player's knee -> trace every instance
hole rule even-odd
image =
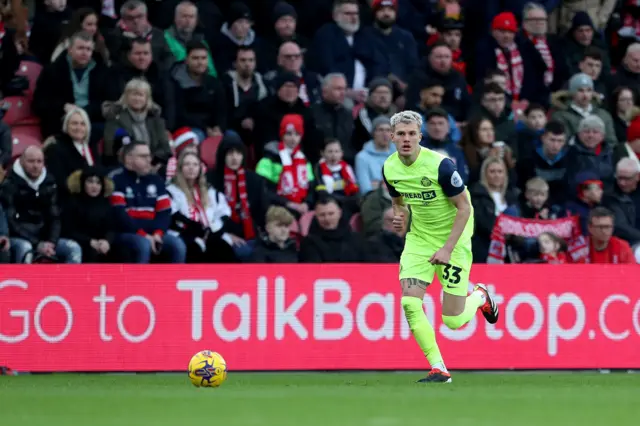
[[[461,315],[453,316],[442,315],[442,319],[444,324],[450,329],[455,330],[461,327],[465,324],[465,322]]]
[[[405,314],[405,317],[409,320],[416,315],[422,312],[422,300],[418,298],[410,296],[403,296],[401,299],[401,304]]]

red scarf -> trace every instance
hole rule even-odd
[[[623,18],[623,28],[631,28],[634,32],[636,37],[640,37],[640,20],[635,19],[631,14],[626,14]]]
[[[194,221],[203,224],[207,229],[209,226],[209,222],[207,216],[206,211],[203,205],[199,189],[197,186],[193,190],[194,204],[189,206],[189,218]]]
[[[495,51],[497,68],[505,74],[507,86],[507,92],[512,95],[514,100],[518,100],[520,95],[524,78],[524,67],[522,58],[516,44],[514,42],[509,48],[510,60],[509,64],[503,51],[500,47],[496,47]]]
[[[540,54],[545,63],[547,67],[547,71],[545,71],[544,77],[544,81],[546,86],[550,86],[553,81],[554,69],[554,61],[548,45],[546,37],[538,37],[531,35],[527,34],[528,37],[534,45]]]
[[[230,205],[232,212],[231,220],[235,223],[242,223],[244,236],[244,240],[251,240],[255,238],[255,232],[251,215],[247,191],[245,169],[241,168],[236,172],[225,166],[224,173],[225,195]],[[237,210],[238,202],[240,205],[240,212]]]
[[[306,197],[308,192],[309,180],[307,169],[307,162],[306,158],[300,149],[300,144],[291,152],[286,148],[283,142],[279,143],[279,154],[282,166],[282,170],[277,187],[277,193],[292,202],[301,203]]]
[[[567,256],[564,252],[560,252],[556,254],[541,254],[540,258],[544,261],[549,264],[564,264],[568,262]]]
[[[457,49],[457,50],[452,51],[452,58],[453,60],[452,64],[452,68],[459,72],[464,76],[466,77],[466,63],[462,55],[462,53],[461,49]]]
[[[330,168],[324,159],[321,159],[319,164],[323,182],[328,192],[331,193],[335,190],[344,190],[345,195],[349,196],[357,194],[359,189],[352,168],[345,161],[341,161],[335,166],[333,166],[333,171]],[[338,170],[339,170],[341,177],[341,181],[336,181],[333,172]]]

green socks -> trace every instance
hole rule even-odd
[[[480,291],[474,291],[466,298],[465,309],[459,316],[448,316],[442,315],[443,322],[449,329],[455,330],[461,327],[467,323],[473,318],[477,311],[477,309],[485,303],[485,299],[483,295]]]
[[[401,302],[407,320],[413,335],[415,339],[428,361],[432,367],[439,364],[443,365],[441,353],[436,342],[435,332],[432,326],[429,322],[423,310],[422,304],[422,300],[418,298],[409,296],[403,296]]]

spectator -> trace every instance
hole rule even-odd
[[[236,134],[230,133],[225,135],[216,153],[216,168],[209,173],[209,180],[216,190],[224,193],[231,209],[231,220],[228,225],[231,233],[247,241],[251,241],[256,239],[260,229],[264,229],[264,221],[267,207],[275,198],[269,198],[264,179],[246,167],[246,149],[242,140]]]
[[[540,255],[540,259],[545,263],[552,264],[566,264],[568,260],[565,250],[566,243],[561,238],[554,234],[549,232],[543,232],[538,237],[538,243]]]
[[[427,126],[427,115],[430,110],[436,108],[441,109],[442,101],[445,94],[445,89],[441,82],[437,80],[426,80],[421,84],[420,95],[420,102],[417,106],[417,110],[422,114],[423,124],[421,131],[424,138],[428,137]],[[448,127],[448,138],[457,144],[461,138],[461,132],[453,116],[447,113]]]
[[[398,263],[404,248],[405,240],[405,232],[394,230],[393,223],[394,213],[393,208],[389,208],[384,211],[383,220],[383,228],[378,234],[371,237],[367,240],[370,253],[371,261],[382,263]]]
[[[369,142],[365,143],[362,150],[356,155],[355,162],[355,171],[361,196],[363,196],[376,189],[382,184],[382,168],[387,158],[396,151],[395,144],[391,143],[391,127],[389,118],[385,116],[381,116],[373,120],[373,138]]]
[[[9,236],[9,230],[6,215],[2,206],[0,203],[0,264],[5,264],[10,263],[10,248],[11,248]]]
[[[41,2],[43,6],[33,18],[33,22],[30,26],[29,43],[29,50],[41,64],[48,64],[57,42],[61,37],[64,25],[68,22],[70,17],[73,19],[71,7],[67,7],[67,0],[59,1],[46,0]],[[2,2],[2,8],[11,9],[11,2]],[[3,9],[3,14],[11,14],[8,9],[6,13]],[[3,16],[3,21],[9,21]],[[77,27],[74,32],[80,30]],[[22,6],[22,3],[15,4]]]
[[[74,11],[69,22],[64,29],[60,41],[51,54],[46,59],[42,58],[41,63],[46,64],[56,61],[60,55],[65,54],[69,47],[72,36],[78,32],[83,31],[93,36],[94,43],[93,58],[96,62],[101,62],[108,66],[111,64],[110,55],[103,37],[98,28],[98,14],[91,8],[86,7]]]
[[[573,17],[571,27],[564,37],[564,41],[563,52],[566,59],[569,73],[575,73],[581,70],[579,64],[584,57],[587,50],[594,47],[599,49],[603,53],[602,60],[602,75],[604,79],[608,78],[611,72],[611,66],[609,56],[606,54],[607,50],[604,42],[596,32],[592,21],[588,14],[583,11],[578,11]]]
[[[311,197],[310,185],[314,175],[312,165],[307,159],[301,149],[300,142],[304,134],[304,125],[302,116],[290,114],[283,116],[280,126],[280,142],[270,142],[265,148],[265,157],[258,162],[255,172],[265,178],[269,184],[270,190],[287,200],[287,207],[301,215],[305,214],[308,210]]]
[[[352,146],[357,150],[361,149],[364,144],[372,138],[373,134],[372,120],[380,116],[385,116],[390,119],[392,115],[397,112],[397,107],[392,103],[393,93],[391,82],[385,78],[376,78],[369,83],[369,94],[365,105],[359,110],[358,115],[355,120],[354,131],[352,137]]]
[[[94,47],[93,35],[83,32],[74,34],[71,38],[67,55],[62,55],[54,62],[44,67],[37,81],[32,104],[35,115],[39,117],[41,121],[42,136],[46,138],[59,132],[61,122],[65,114],[77,107],[85,109],[91,120],[94,130],[103,128],[95,125],[103,122],[101,107],[102,102],[106,100],[108,95],[106,88],[106,69],[104,65],[91,59]],[[96,141],[102,136],[98,130]]]
[[[507,103],[506,93],[500,86],[495,83],[490,83],[484,86],[480,102],[479,114],[492,122],[495,134],[495,140],[505,142],[514,151],[517,147],[517,137],[516,128],[511,111],[506,107]],[[516,150],[513,155],[518,156],[518,152]]]
[[[516,201],[518,195],[509,186],[507,167],[504,161],[500,157],[490,156],[483,161],[480,173],[480,181],[470,187],[471,198],[474,209],[475,230],[472,243],[474,261],[478,263],[486,263],[491,239],[491,234],[497,217]]]
[[[67,184],[67,180],[71,174],[77,170],[81,170],[88,166],[99,166],[100,159],[95,147],[89,144],[91,125],[89,118],[84,110],[80,108],[73,108],[65,115],[61,133],[54,137],[50,137],[44,144],[45,163],[47,167],[47,172],[55,179],[58,189],[59,202],[63,207],[69,195]]]
[[[603,75],[603,57],[605,55],[601,49],[596,47],[589,47],[584,50],[583,59],[579,62],[577,70],[569,70],[571,76],[579,73],[583,73],[589,76],[594,83],[595,97],[602,103],[607,99],[610,91],[608,85],[608,76]]]
[[[147,5],[141,0],[127,0],[121,5],[119,13],[121,19],[117,22],[116,26],[106,38],[107,45],[109,49],[111,57],[114,62],[118,62],[124,60],[127,45],[132,39],[143,38],[151,41],[153,59],[161,69],[168,69],[173,62],[173,56],[167,44],[162,31],[152,26],[148,19],[148,14]]]
[[[539,177],[533,177],[526,182],[525,189],[516,202],[508,207],[503,213],[515,217],[521,217],[527,219],[539,219],[548,220],[557,218],[563,216],[563,212],[558,206],[551,203],[549,197],[549,184],[543,179]]]
[[[303,56],[309,45],[309,40],[305,37],[297,32],[298,15],[295,8],[290,4],[284,1],[280,1],[274,5],[273,12],[273,35],[268,41],[265,52],[266,68],[273,69],[277,67],[276,58],[281,46],[286,42],[293,42],[299,46],[303,54]]]
[[[611,145],[604,140],[605,136],[605,125],[600,117],[592,115],[582,119],[578,128],[578,133],[572,142],[567,155],[567,179],[571,188],[576,188],[579,182],[575,178],[580,172],[587,171],[595,172],[603,182],[605,190],[610,190],[613,186],[614,167],[613,162],[613,154]]]
[[[360,198],[356,176],[351,166],[344,161],[342,148],[338,139],[327,139],[322,153],[322,157],[315,169],[315,180],[317,184],[315,188],[318,192],[322,191],[334,196],[347,212],[347,216],[350,217],[352,213],[359,211]]]
[[[612,117],[616,138],[617,141],[622,142],[627,141],[627,133],[629,125],[632,120],[638,113],[638,109],[634,107],[636,102],[635,93],[627,87],[621,86],[614,90],[609,100],[609,112]],[[616,148],[622,145],[617,145]]]
[[[267,97],[269,93],[266,85],[261,74],[256,71],[256,55],[254,50],[249,47],[240,47],[237,51],[237,55],[234,64],[234,70],[229,70],[223,78],[224,88],[227,100],[228,127],[235,130],[246,140],[253,140],[252,132],[255,126],[254,119],[250,117],[250,111],[256,108],[258,102]]]
[[[616,6],[616,0],[590,0],[586,1],[564,0],[558,8],[556,9],[558,16],[554,17],[558,22],[558,32],[564,32],[571,26],[570,31],[576,27],[576,16],[580,15],[580,22],[588,19],[591,28],[595,31],[601,31],[605,29]],[[573,22],[571,19],[573,16]]]
[[[115,226],[117,233],[114,240],[114,247],[132,252],[132,262],[143,264],[149,263],[153,255],[164,255],[170,263],[184,263],[186,256],[186,246],[180,238],[167,233],[170,223],[171,202],[162,178],[151,173],[151,153],[148,145],[142,142],[134,141],[125,136],[122,140],[122,153],[123,167],[113,172],[114,191],[110,198],[114,211]],[[121,149],[113,149],[117,152]]]
[[[266,219],[266,234],[257,241],[256,248],[252,256],[251,261],[255,263],[298,263],[298,255],[296,243],[290,236],[290,228],[295,219],[291,213],[285,208],[278,206],[272,206],[267,210]]]
[[[614,232],[615,236],[626,241],[632,246],[640,243],[640,223],[636,221],[639,215],[640,203],[640,190],[638,190],[638,183],[640,179],[640,167],[637,162],[629,158],[623,158],[616,164],[616,184],[613,192],[605,195],[603,205],[609,209],[615,215],[615,227]]]
[[[384,53],[388,59],[389,74],[389,78],[393,84],[396,93],[403,94],[407,86],[408,79],[418,65],[418,49],[413,35],[408,31],[396,25],[398,9],[399,5],[397,0],[374,0],[372,3],[372,9],[374,20],[373,27],[363,28],[363,32],[368,33],[368,37],[374,38],[378,40]]]
[[[421,146],[438,152],[446,156],[451,159],[459,172],[462,179],[466,183],[468,179],[469,170],[465,160],[464,153],[456,143],[449,138],[449,115],[442,108],[434,107],[426,115],[426,134],[420,142]]]
[[[618,144],[614,150],[614,162],[617,163],[621,158],[628,157],[635,161],[640,167],[640,115],[631,120],[626,134],[626,141],[628,142]]]
[[[344,107],[346,84],[346,80],[343,74],[335,73],[331,73],[324,77],[322,85],[322,98],[319,103],[311,106],[314,119],[318,131],[322,132],[325,138],[335,138],[339,140],[345,152],[345,160],[352,165],[357,151],[351,146],[354,124],[352,113]]]
[[[256,34],[252,28],[253,24],[253,20],[250,9],[243,2],[233,2],[231,5],[227,14],[227,20],[222,26],[216,40],[214,58],[217,69],[221,72],[225,72],[232,68],[233,62],[236,56],[236,50],[240,47],[252,47],[256,53],[258,60],[258,69],[264,71],[263,67],[267,62],[261,59],[264,55],[265,47],[262,41]]]
[[[383,228],[383,220],[384,212],[393,204],[387,186],[383,182],[374,190],[364,196],[361,208],[361,215],[363,226],[364,235],[369,238],[380,232]]]
[[[4,122],[0,120],[0,177],[5,176],[4,175],[6,169],[12,160],[13,141],[12,139],[11,128]],[[3,180],[0,178],[0,184]]]
[[[173,140],[173,155],[167,163],[166,174],[167,183],[170,183],[176,174],[178,159],[183,152],[189,152],[194,154],[200,158],[199,141],[198,137],[189,127],[183,127],[175,131],[172,136]],[[202,160],[201,163],[202,172],[206,174],[206,165]]]
[[[357,0],[335,0],[333,7],[333,21],[324,25],[315,33],[309,57],[315,59],[311,68],[322,75],[338,72],[346,76],[348,89],[346,95],[356,103],[365,101],[366,94],[363,90],[371,80],[377,77],[388,75],[388,66],[387,59],[384,54],[384,48],[378,40],[371,33],[361,29],[359,13],[359,5]]]
[[[524,119],[517,122],[515,126],[517,141],[517,147],[515,150],[518,154],[518,159],[526,158],[530,158],[539,144],[547,122],[547,113],[544,107],[538,104],[533,103],[528,106],[524,113]]]
[[[631,88],[634,92],[635,98],[640,100],[640,43],[632,43],[627,49],[621,65],[612,79],[613,80],[612,85],[614,88],[623,86]]]
[[[503,141],[496,141],[494,129],[492,122],[488,118],[479,117],[471,120],[465,129],[461,145],[469,172],[468,182],[468,186],[480,180],[480,171],[482,162],[489,156],[504,158],[503,159],[510,170],[515,166],[515,161],[510,147],[506,146]]]
[[[48,172],[44,164],[44,154],[39,147],[29,146],[13,165],[12,170],[5,180],[0,195],[7,219],[9,228],[10,244],[13,254],[14,262],[19,263],[30,263],[30,255],[54,258],[63,263],[80,263],[82,259],[82,249],[75,241],[60,238],[61,225],[60,218],[60,211],[57,200],[57,189],[55,180]]]
[[[613,213],[603,207],[597,207],[590,212],[588,225],[589,235],[589,254],[587,263],[600,264],[632,264],[636,263],[634,256],[628,243],[621,239],[613,236],[615,220]]]
[[[599,102],[594,96],[594,87],[593,82],[589,76],[581,73],[573,76],[569,82],[569,89],[568,93],[563,91],[553,94],[553,100],[554,106],[557,110],[552,114],[552,119],[562,122],[564,124],[568,137],[572,137],[577,133],[580,122],[586,117],[590,115],[594,115],[600,118],[605,124],[605,138],[608,143],[613,144],[617,143],[616,135],[611,116],[606,110],[598,106]]]
[[[406,92],[406,105],[413,106],[420,104],[420,93],[424,81],[430,80],[439,81],[445,89],[444,97],[441,102],[441,107],[454,117],[457,123],[461,123],[466,121],[471,105],[471,98],[467,89],[467,84],[463,76],[452,67],[452,54],[451,50],[446,43],[439,41],[432,45],[428,56],[410,78]]]
[[[507,80],[506,92],[515,100],[522,100],[548,105],[549,88],[545,84],[544,75],[547,70],[547,65],[531,42],[517,39],[518,26],[514,15],[509,12],[503,12],[494,17],[491,26],[492,31],[490,37],[478,45],[476,61],[476,72],[478,77],[482,77],[487,70],[497,69],[505,73]]]
[[[104,149],[105,163],[111,165],[115,164],[114,140],[119,133],[123,131],[137,141],[147,144],[150,148],[154,172],[165,166],[172,155],[164,120],[161,116],[161,108],[155,104],[151,95],[151,88],[148,82],[142,79],[134,78],[128,82],[122,95],[118,101],[113,103],[107,102],[103,105],[104,115],[107,121],[105,126],[104,139]]]
[[[164,37],[175,62],[181,62],[185,60],[187,56],[187,43],[192,42],[200,42],[206,47],[207,55],[207,73],[213,77],[217,77],[218,75],[211,53],[211,50],[205,39],[205,35],[197,30],[197,26],[199,17],[197,5],[189,1],[182,1],[176,6],[173,26],[164,31]]]
[[[319,198],[315,207],[315,218],[312,223],[308,234],[302,241],[300,251],[300,262],[305,263],[355,263],[368,261],[364,241],[360,235],[352,231],[346,216],[342,214],[342,210],[335,198],[325,194]]]
[[[201,162],[197,154],[186,151],[181,154],[178,160],[177,171],[172,184],[166,188],[171,198],[172,222],[172,234],[177,234],[185,243],[187,250],[187,262],[192,263],[232,263],[235,259],[232,247],[238,245],[245,244],[244,240],[227,231],[231,215],[231,210],[224,195],[213,188],[207,182],[201,166]]]
[[[174,88],[169,78],[168,72],[162,69],[153,61],[151,41],[139,38],[130,41],[126,58],[110,68],[108,84],[109,90],[109,100],[118,100],[122,95],[127,84],[133,79],[144,79],[149,83],[154,100],[162,109],[163,116],[167,123],[167,128],[171,129],[174,127],[176,111],[174,95]]]
[[[462,19],[449,18],[445,18],[442,22],[438,30],[441,35],[442,39],[452,51],[452,67],[464,77],[467,77],[467,65],[465,56],[462,50],[462,42],[464,23]]]
[[[578,174],[576,178],[578,185],[577,195],[567,203],[567,209],[571,214],[579,217],[583,235],[587,235],[587,229],[589,213],[593,208],[600,206],[603,195],[603,184],[596,173],[586,171]]]
[[[188,42],[187,47],[187,56],[186,61],[177,63],[172,67],[170,75],[175,88],[176,104],[176,127],[190,127],[198,134],[201,142],[208,137],[221,136],[226,128],[227,116],[225,107],[226,99],[223,86],[217,78],[207,74],[207,47],[201,42]]]
[[[567,184],[567,171],[569,166],[567,157],[568,151],[564,126],[561,122],[551,121],[546,125],[540,141],[535,146],[535,151],[524,157],[518,161],[517,166],[518,185],[521,190],[525,190],[525,186],[528,181],[535,177],[540,177],[549,184],[549,199],[552,204],[564,204],[567,196],[570,193]]]
[[[115,234],[113,214],[109,199],[113,191],[113,182],[105,176],[101,169],[92,166],[88,166],[71,174],[67,180],[67,186],[70,196],[62,217],[62,236],[78,243],[82,249],[82,263],[100,263],[111,262],[125,259],[117,259],[111,248]]]
[[[272,93],[279,89],[273,85],[277,83],[277,77],[280,72],[286,72],[291,73],[297,76],[299,84],[298,96],[306,107],[318,103],[321,96],[321,86],[322,82],[321,78],[318,74],[303,67],[303,54],[299,45],[292,41],[287,41],[282,44],[278,50],[277,63],[278,68],[265,74],[265,80],[270,84]]]

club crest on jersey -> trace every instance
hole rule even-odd
[[[424,187],[430,187],[432,184],[431,180],[429,178],[425,177],[424,176],[421,180],[421,185]]]

